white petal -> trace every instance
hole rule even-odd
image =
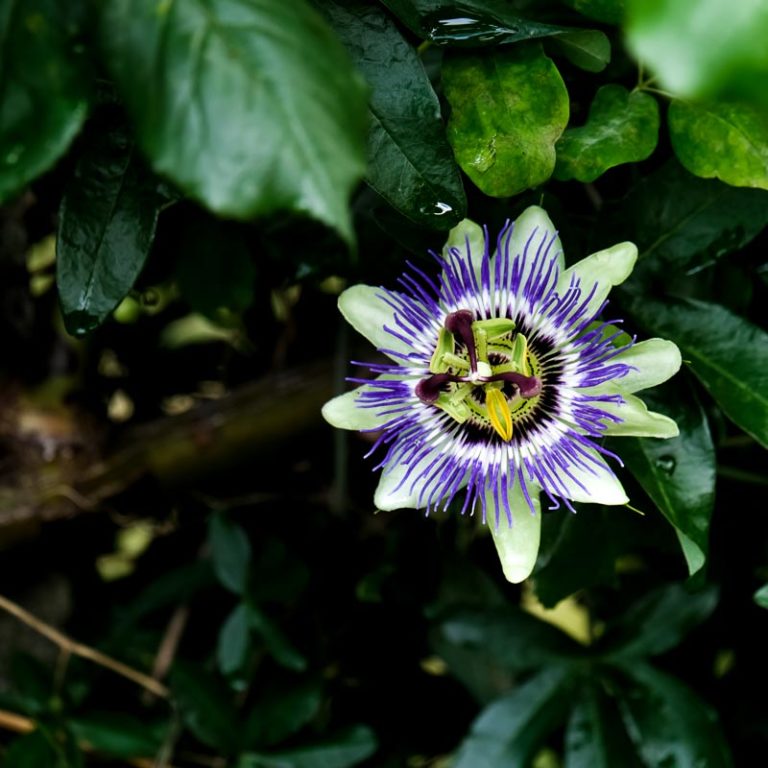
[[[619,424],[608,420],[605,434],[616,436],[633,436],[663,438],[676,437],[679,433],[678,427],[674,420],[664,415],[650,411],[642,400],[632,395],[624,394],[624,402],[620,404],[610,403],[600,403],[599,408],[622,419]]]
[[[589,389],[590,392],[609,392],[632,393],[655,386],[671,378],[681,367],[681,353],[673,342],[657,338],[653,338],[634,345],[617,355],[612,362],[622,363],[632,367],[625,376],[601,384]]]
[[[469,254],[475,273],[479,277],[481,273],[482,263],[485,252],[485,234],[482,227],[469,219],[464,219],[450,230],[448,238],[443,248],[443,255],[446,255],[451,248],[457,248],[462,254],[466,254],[467,242],[469,246]]]
[[[413,352],[412,346],[394,336],[385,330],[385,325],[395,331],[398,327],[395,321],[395,310],[384,301],[380,296],[384,293],[384,289],[365,285],[356,285],[347,289],[339,296],[338,306],[345,319],[360,333],[379,349],[392,350],[404,353]]]
[[[595,450],[588,448],[588,453],[592,457],[592,461],[585,459],[584,463],[588,466],[589,470],[570,463],[569,470],[575,479],[579,481],[584,488],[580,487],[574,480],[563,472],[558,473],[558,479],[567,489],[566,497],[577,502],[597,503],[607,505],[620,505],[628,503],[628,498],[620,482],[609,467],[601,454]],[[558,496],[563,494],[556,492]]]
[[[530,206],[521,213],[515,221],[512,232],[508,239],[510,257],[514,258],[518,253],[523,253],[529,240],[534,236],[531,245],[535,253],[543,239],[548,241],[558,232],[548,215],[543,209],[537,206]],[[558,268],[562,271],[564,267],[564,261],[562,245],[559,237],[556,237],[549,252],[557,258]],[[533,259],[528,259],[524,266],[531,266]]]
[[[401,463],[385,467],[374,495],[374,503],[376,508],[387,511],[403,508],[425,508],[430,499],[431,487],[422,495],[442,457],[442,452],[438,450],[433,450],[423,459],[417,463],[404,482],[402,482],[409,465]],[[434,504],[441,500],[439,496],[435,496],[430,501]]]
[[[509,500],[512,513],[512,525],[508,524],[505,511],[501,510],[499,526],[495,525],[495,502],[491,491],[486,492],[486,509],[488,522],[505,577],[512,583],[519,583],[525,580],[533,570],[537,557],[540,543],[541,513],[538,487],[529,483],[528,488],[535,510],[534,514],[516,482],[514,487],[509,494]]]
[[[343,429],[356,430],[364,430],[375,429],[382,426],[392,419],[392,415],[378,415],[375,408],[361,407],[358,398],[363,391],[370,389],[370,385],[363,385],[355,389],[333,398],[322,407],[322,415],[332,426]]]
[[[594,294],[584,310],[585,314],[596,313],[607,297],[612,287],[620,284],[630,275],[637,259],[637,248],[632,242],[623,242],[597,252],[581,260],[562,273],[556,289],[561,296],[567,291],[573,276],[580,278],[583,297],[587,297],[596,285]]]

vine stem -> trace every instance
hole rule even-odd
[[[0,594],[0,608],[20,621],[59,647],[64,655],[74,655],[92,662],[128,679],[159,697],[168,698],[169,694],[168,688],[154,678],[135,669],[91,647],[78,642],[70,638],[55,628],[39,619],[22,607]]]

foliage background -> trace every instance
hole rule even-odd
[[[728,766],[765,752],[768,740],[765,657],[768,562],[764,492],[768,430],[767,243],[768,190],[768,11],[746,0],[561,0],[281,0],[115,0],[105,3],[5,0],[0,6],[0,322],[4,347],[0,401],[0,604],[0,723],[4,766],[94,765],[340,768],[347,766],[665,766]],[[470,519],[425,519],[412,511],[373,515],[374,477],[363,437],[334,434],[319,420],[319,407],[349,376],[348,360],[372,360],[372,350],[348,334],[334,307],[337,292],[353,282],[393,285],[408,259],[427,269],[450,228],[466,215],[494,229],[532,203],[542,204],[556,223],[571,261],[625,238],[639,244],[638,268],[610,305],[629,333],[670,337],[683,351],[684,371],[646,399],[681,425],[674,441],[622,438],[623,478],[637,511],[593,507],[545,513],[543,547],[533,579],[521,589],[503,583],[487,532]]]

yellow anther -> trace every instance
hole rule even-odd
[[[486,397],[485,401],[488,417],[493,427],[502,439],[507,442],[511,440],[513,429],[512,418],[507,400],[500,388],[490,387],[486,391]]]

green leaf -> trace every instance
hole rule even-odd
[[[381,8],[362,2],[334,2],[323,3],[322,8],[370,87],[367,182],[392,206],[416,223],[439,229],[450,229],[466,215],[466,200],[459,172],[445,134],[445,128],[440,115],[440,104],[416,52]]]
[[[768,116],[764,110],[746,103],[732,102],[718,102],[702,104],[673,100],[669,108],[668,117],[670,136],[673,148],[679,160],[691,173],[704,178],[717,178],[734,186],[768,189]]]
[[[680,96],[695,98],[720,94],[743,96],[767,103],[765,82],[768,75],[768,50],[765,45],[768,34],[768,4],[751,0],[737,0],[732,4],[716,0],[698,0],[695,6],[680,0],[627,0],[626,36],[628,46],[635,56],[652,67],[662,87]]]
[[[611,58],[611,50],[609,38],[602,32],[597,30],[574,30],[549,38],[545,44],[551,53],[563,55],[576,66],[590,72],[600,72],[607,66]]]
[[[184,722],[194,736],[203,743],[220,751],[225,755],[230,755],[237,751],[241,736],[236,711],[229,698],[228,693],[218,680],[200,666],[177,661],[173,667],[170,680],[173,700],[178,707]]]
[[[580,688],[577,701],[568,721],[565,737],[565,768],[638,768],[642,768],[636,752],[625,731],[614,702],[604,693],[599,681],[586,681]]]
[[[265,690],[262,688],[259,695],[250,712],[245,729],[248,748],[270,746],[286,739],[307,724],[319,711],[322,701],[322,686],[313,681],[289,685],[284,682],[280,686]]]
[[[584,126],[567,129],[556,145],[557,163],[554,175],[560,180],[575,179],[584,182],[594,181],[608,169],[624,163],[636,162],[646,159],[654,150],[658,141],[659,118],[658,104],[653,96],[637,91],[630,92],[618,85],[606,85],[599,89],[591,105],[588,119]]]
[[[701,765],[710,768],[729,768],[732,764],[727,744],[717,721],[716,713],[678,680],[660,672],[645,664],[635,663],[622,666],[625,688],[621,691],[621,711],[627,729],[645,763],[650,766],[673,766],[681,768],[696,768]]]
[[[51,745],[46,735],[40,729],[15,739],[3,756],[3,767],[8,768],[40,768],[44,765],[48,768],[68,768],[67,764],[62,764],[57,753]]]
[[[154,756],[161,747],[162,739],[147,723],[122,713],[94,712],[86,716],[77,717],[69,720],[69,726],[79,742],[87,742],[93,749],[104,754],[125,759]]]
[[[242,667],[244,662],[247,657],[250,645],[250,627],[247,607],[241,603],[232,611],[221,627],[218,638],[217,649],[217,659],[219,669],[223,675],[228,676],[238,672]]]
[[[336,229],[348,241],[353,240],[347,198],[364,171],[365,99],[363,87],[338,39],[305,0],[234,0],[228,4],[189,0],[152,4],[130,0],[116,0],[103,6],[100,29],[105,58],[136,126],[139,143],[158,172],[173,179],[185,192],[222,216],[246,219],[283,210],[307,214]]]
[[[718,603],[718,590],[712,586],[694,593],[683,585],[674,583],[666,585],[648,593],[628,608],[614,626],[610,626],[599,642],[598,649],[604,657],[609,657],[613,660],[659,655],[678,646],[687,634],[711,615]]]
[[[689,299],[667,300],[663,303],[646,299],[632,304],[633,315],[646,327],[659,336],[673,340],[680,348],[684,360],[690,361],[690,368],[709,391],[729,418],[764,446],[768,447],[768,334],[742,317],[735,315],[720,305]]]
[[[507,605],[487,608],[458,608],[444,612],[430,633],[431,644],[437,654],[446,661],[452,673],[481,701],[487,701],[505,691],[514,676],[568,659],[578,658],[583,650],[561,631],[521,610]]]
[[[72,36],[78,22],[74,17],[80,8],[78,3],[61,3],[56,0],[13,0],[4,4],[0,10],[0,161],[0,203],[8,199],[52,166],[65,153],[84,122],[87,111],[88,80],[83,56],[76,53]]]
[[[376,737],[368,727],[360,725],[349,728],[321,742],[291,750],[268,754],[243,754],[234,768],[348,768],[358,764],[374,753],[377,747]]]
[[[653,390],[643,392],[643,398],[650,409],[668,416],[675,420],[679,428],[680,435],[671,439],[623,438],[612,441],[612,450],[618,451],[626,465],[659,509],[674,527],[681,542],[691,576],[703,566],[707,558],[710,519],[714,509],[716,473],[715,450],[706,415],[690,385],[678,382]]]
[[[755,592],[753,597],[756,604],[761,607],[768,609],[768,583]]]
[[[188,222],[183,231],[176,276],[180,290],[192,309],[216,321],[219,308],[226,308],[236,312],[241,312],[248,308],[253,301],[256,272],[248,246],[239,228],[231,223],[218,220],[212,217],[201,217]]]
[[[763,190],[738,189],[714,180],[705,181],[688,173],[677,162],[671,161],[638,184],[627,198],[618,217],[615,210],[609,212],[603,223],[607,227],[612,219],[619,218],[629,231],[624,230],[622,237],[635,241],[640,251],[637,273],[645,271],[668,275],[671,268],[681,272],[687,269],[695,271],[715,263],[717,259],[748,244],[768,223],[768,194]]]
[[[88,134],[89,141],[76,167],[74,177],[65,192],[60,211],[57,244],[57,283],[65,325],[69,333],[80,337],[97,328],[124,298],[140,274],[153,242],[159,212],[167,200],[159,191],[158,181],[144,166],[120,119],[99,120]]]
[[[216,512],[211,515],[209,522],[209,538],[214,571],[221,584],[236,594],[243,594],[247,584],[251,561],[251,548],[249,540],[245,532],[240,526],[233,523],[224,513]]]
[[[609,24],[620,24],[624,17],[625,0],[561,0],[567,5],[587,17],[602,22]]]
[[[498,768],[528,765],[537,748],[549,733],[560,724],[568,708],[572,681],[571,670],[564,666],[551,666],[508,694],[488,705],[473,723],[468,737],[461,743],[452,768]]]
[[[568,95],[557,68],[535,42],[478,54],[456,54],[446,57],[443,68],[443,86],[452,110],[448,127],[448,137],[460,166],[475,184],[486,194],[497,197],[510,196],[541,184],[551,176],[555,163],[555,144],[568,121]]]
[[[251,627],[261,636],[268,651],[278,663],[287,668],[296,671],[304,671],[307,666],[307,660],[295,647],[276,624],[262,611],[254,605],[247,605],[248,620]]]

